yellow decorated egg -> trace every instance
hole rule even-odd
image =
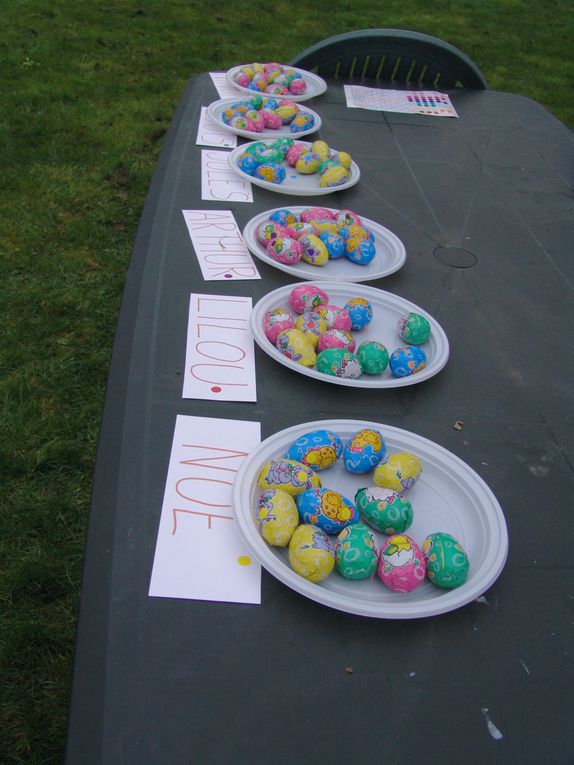
[[[349,171],[341,165],[335,165],[337,166],[330,167],[321,175],[320,186],[324,188],[336,187],[345,183],[349,180]]]
[[[304,333],[312,343],[314,349],[316,349],[318,345],[320,335],[326,332],[328,328],[326,322],[317,311],[309,311],[300,315],[296,321],[296,328]]]
[[[321,487],[321,482],[318,475],[309,467],[297,461],[278,457],[266,463],[261,469],[257,481],[258,487],[265,490],[272,489],[279,489],[293,496],[309,489]]]
[[[324,141],[318,140],[311,143],[311,151],[318,155],[322,161],[329,159],[330,155],[330,150],[328,144]]]
[[[292,568],[296,573],[314,583],[319,583],[328,577],[334,569],[335,561],[330,540],[322,530],[310,524],[302,524],[295,529],[289,544],[289,562]]]
[[[282,547],[287,546],[295,529],[299,524],[299,517],[295,501],[290,494],[280,489],[270,489],[261,493],[257,498],[256,517],[260,534],[270,545]]]
[[[411,488],[419,477],[422,471],[422,466],[418,457],[410,452],[403,451],[390,454],[385,461],[378,465],[375,470],[373,476],[374,485],[400,492]]]
[[[279,333],[276,342],[276,347],[280,353],[305,367],[314,367],[316,359],[316,354],[311,341],[304,332],[298,329],[288,329]]]

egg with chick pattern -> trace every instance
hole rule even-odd
[[[370,428],[363,428],[354,434],[347,442],[344,447],[343,454],[343,459],[345,467],[349,472],[356,474],[361,474],[369,472],[381,461],[386,451],[386,443],[380,431]]]

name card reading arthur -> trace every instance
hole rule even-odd
[[[257,279],[261,278],[250,253],[246,246],[238,226],[231,211],[183,210],[183,214],[202,273],[204,281]]]
[[[201,150],[202,164],[202,199],[212,201],[253,202],[252,187],[250,182],[243,179],[232,170],[228,162],[229,153],[224,151],[210,150]]]
[[[251,297],[209,295],[192,293],[190,298],[185,371],[182,397],[186,398],[227,401],[256,401],[256,386],[254,344],[253,336],[249,326],[249,318],[252,308]]]
[[[259,564],[251,557],[238,532],[232,502],[232,488],[235,476],[244,459],[260,441],[260,423],[179,415],[176,420],[149,590],[149,596],[257,604],[261,602],[261,572]]]

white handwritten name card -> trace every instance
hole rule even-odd
[[[250,555],[237,530],[232,499],[232,487],[235,476],[244,458],[260,443],[260,423],[179,415],[176,421],[149,591],[149,596],[257,604],[261,602],[260,582],[261,574],[260,566]]]
[[[210,75],[221,99],[226,98],[231,98],[235,97],[241,100],[242,96],[242,92],[229,83],[229,82],[226,78],[226,72],[210,72]]]
[[[210,146],[228,148],[235,148],[237,145],[237,136],[221,127],[219,124],[208,116],[206,107],[201,107],[201,114],[196,141],[196,145]]]
[[[245,244],[239,228],[231,211],[184,210],[182,211],[203,276],[205,281],[260,279],[260,275],[249,251]]]
[[[251,297],[209,295],[192,293],[190,299],[185,370],[182,397],[195,399],[227,401],[256,401],[256,386],[254,344],[253,336],[249,326],[249,318],[252,308]]]
[[[228,162],[229,152],[209,150],[202,150],[202,200],[218,201],[253,202],[252,187],[250,182],[242,178],[232,170]]]

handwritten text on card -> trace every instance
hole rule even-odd
[[[202,200],[220,201],[253,202],[251,182],[243,179],[231,169],[228,161],[229,153],[224,151],[210,150],[202,150]]]

